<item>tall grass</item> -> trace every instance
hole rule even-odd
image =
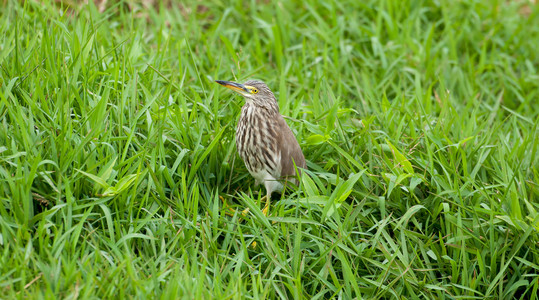
[[[90,4],[7,1],[0,11],[0,292],[4,297],[83,298],[342,298],[508,298],[537,299],[539,283],[539,156],[539,54],[539,8],[529,1],[245,1],[188,1],[183,2]],[[243,100],[213,83],[214,79],[243,81],[252,77],[266,81],[278,97],[280,108],[300,142],[309,165],[298,188],[273,199],[269,218],[261,214],[260,192],[235,151],[234,131]],[[240,214],[248,206],[249,215]]]

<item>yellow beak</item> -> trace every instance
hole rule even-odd
[[[217,83],[232,90],[237,92],[241,94],[248,93],[249,93],[249,90],[242,84],[229,81],[226,81],[216,80]]]

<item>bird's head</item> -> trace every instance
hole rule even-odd
[[[229,81],[225,81],[217,80],[216,82],[223,86],[228,88],[240,94],[245,97],[247,102],[251,102],[256,105],[263,106],[276,107],[278,111],[277,102],[274,95],[267,85],[263,82],[258,80],[251,80],[247,81],[243,84],[233,82]]]

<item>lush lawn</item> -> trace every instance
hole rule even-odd
[[[129,4],[110,1],[102,6],[7,0],[0,11],[0,294],[4,297],[110,298],[124,296],[140,298],[391,298],[538,299],[539,277],[539,7],[527,1],[301,1],[185,1],[181,4]],[[234,132],[243,99],[214,83],[214,79],[242,81],[253,78],[265,80],[278,97],[280,108],[303,148],[309,167],[298,188],[273,199],[268,219],[261,214],[260,193],[235,150]],[[251,212],[244,218],[239,211],[248,206]]]

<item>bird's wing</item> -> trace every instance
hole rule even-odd
[[[277,128],[279,128],[280,132],[278,135],[277,144],[277,150],[280,151],[281,157],[280,164],[281,162],[281,177],[295,176],[295,167],[300,168],[306,169],[306,162],[303,154],[298,142],[290,128],[281,115],[277,119]]]

